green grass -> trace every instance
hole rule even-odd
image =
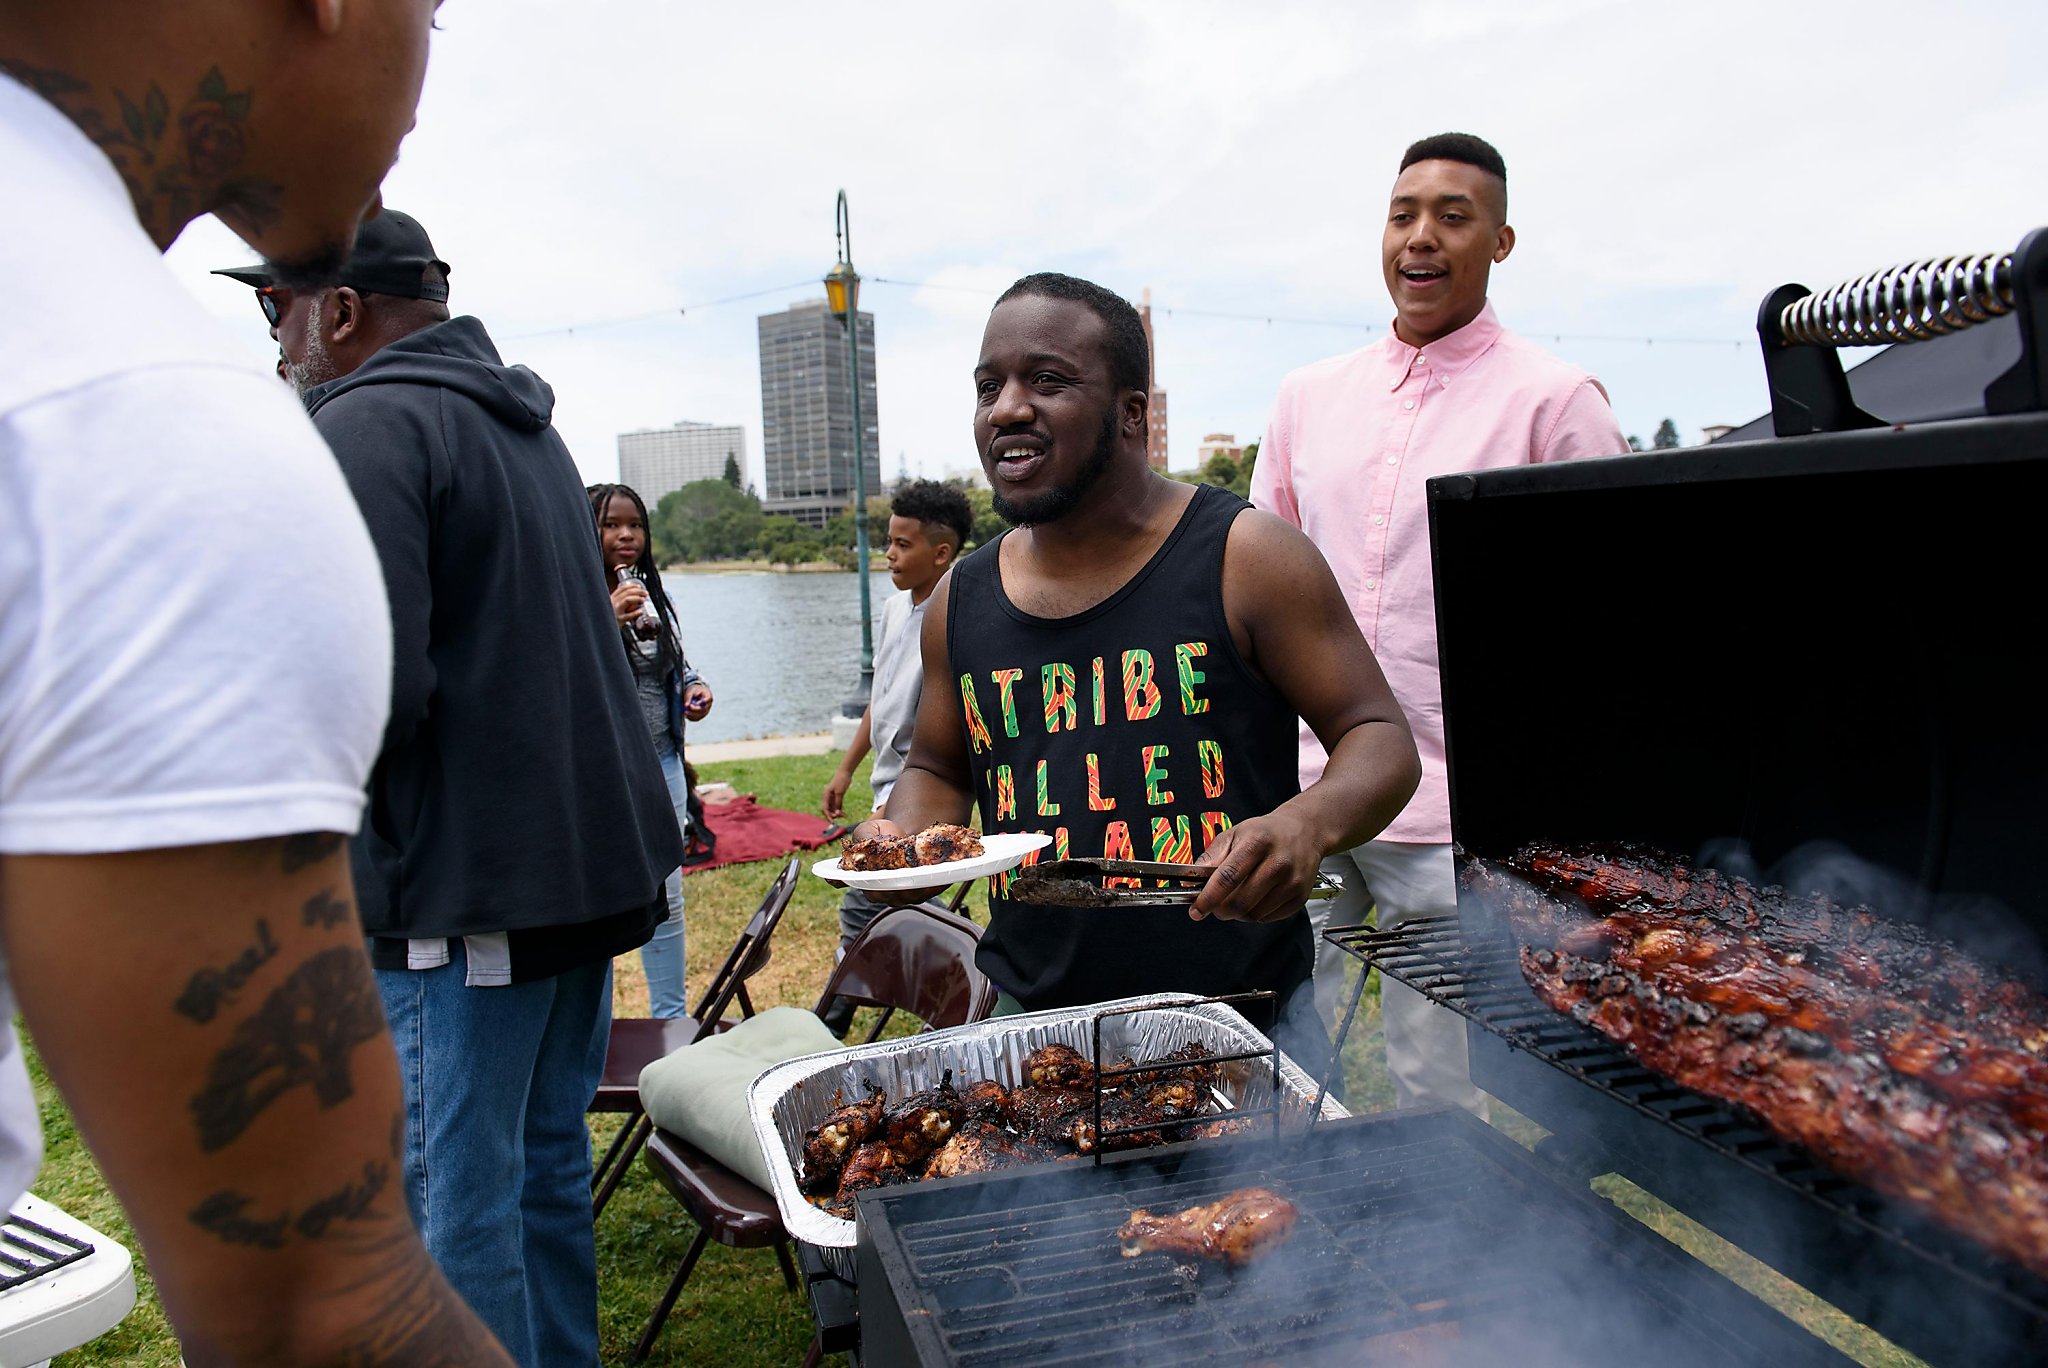
[[[784,1288],[775,1258],[766,1250],[737,1251],[710,1244],[647,1361],[663,1368],[710,1364],[723,1368],[783,1368],[800,1360],[811,1337],[807,1306]],[[635,1166],[597,1226],[602,1354],[606,1363],[623,1363],[693,1234],[689,1222],[643,1168]],[[1595,1180],[1595,1192],[1797,1319],[1854,1359],[1873,1368],[1913,1368],[1918,1362],[1626,1181],[1610,1176]],[[807,876],[800,883],[776,938],[774,960],[750,986],[756,1005],[812,1005],[829,971],[837,941],[837,890]],[[48,1157],[34,1190],[135,1250],[132,1231],[30,1048],[29,1061],[43,1115]],[[685,882],[692,995],[721,960],[779,866],[763,863],[690,874]],[[178,1351],[138,1253],[139,1305],[119,1328],[56,1362],[65,1367],[175,1368]],[[703,765],[701,781],[724,780],[768,806],[812,813],[838,759],[832,754]],[[1386,1109],[1394,1100],[1383,1066],[1376,978],[1368,987],[1342,1057],[1349,1105],[1356,1112]],[[621,1015],[645,1015],[647,990],[635,955],[615,965],[615,1010]],[[1498,1105],[1494,1123],[1526,1145],[1544,1132]],[[616,1120],[600,1116],[592,1126],[600,1150],[613,1133]],[[848,800],[866,798],[864,769]]]

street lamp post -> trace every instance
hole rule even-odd
[[[864,413],[861,397],[858,338],[858,293],[860,278],[851,263],[850,226],[846,196],[842,188],[837,195],[835,235],[839,259],[824,278],[830,312],[844,323],[847,338],[850,391],[852,403],[854,516],[861,627],[860,670],[856,695],[841,705],[844,716],[861,717],[870,700],[873,674],[872,630],[864,452]]]

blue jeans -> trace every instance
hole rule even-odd
[[[662,1018],[682,1017],[687,1014],[684,909],[681,867],[676,868],[665,881],[668,915],[640,951],[650,997],[650,1016]],[[670,748],[661,755],[661,766],[680,829],[687,835],[689,828],[687,784],[679,751]]]
[[[406,1105],[405,1169],[409,1204],[426,1246],[449,1280],[522,1368],[598,1368],[597,1276],[590,1202],[591,1158],[585,1112],[603,1072],[611,1018],[610,963],[590,965],[532,983],[466,988],[463,942],[451,943],[452,963],[434,970],[379,970],[376,976],[398,1053]]]

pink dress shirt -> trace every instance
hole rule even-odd
[[[1502,328],[1489,302],[1471,324],[1418,350],[1390,334],[1363,349],[1307,366],[1286,376],[1258,451],[1251,487],[1252,502],[1302,529],[1325,556],[1413,731],[1423,770],[1418,791],[1380,839],[1433,844],[1451,840],[1425,481],[1439,474],[1626,452],[1627,445],[1598,381]],[[1304,788],[1320,777],[1328,757],[1306,724],[1300,734],[1300,779]],[[1533,573],[1535,567],[1501,566],[1501,574]]]

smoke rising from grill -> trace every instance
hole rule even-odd
[[[1799,1330],[1465,1113],[1426,1111],[1321,1123],[1311,1132],[1114,1157],[1102,1165],[1064,1164],[881,1194],[866,1205],[861,1274],[864,1337],[872,1360],[995,1364],[1410,1364],[1462,1368],[1841,1362]],[[1115,1232],[1133,1209],[1180,1210],[1255,1185],[1283,1194],[1300,1210],[1292,1237],[1246,1268],[1190,1267],[1163,1253],[1123,1259]],[[916,1344],[909,1358],[888,1352],[898,1330]]]

